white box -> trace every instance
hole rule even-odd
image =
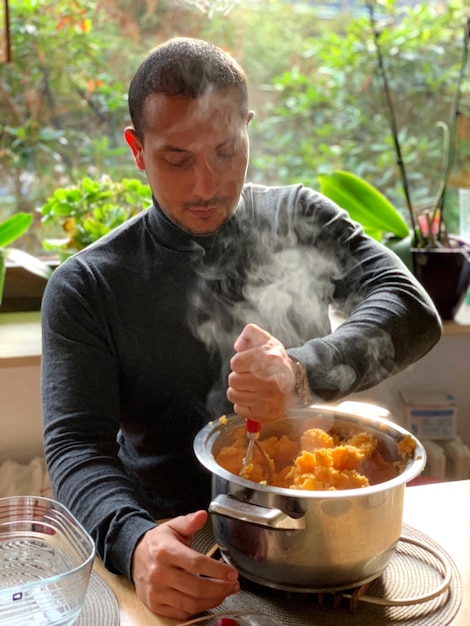
[[[443,393],[411,392],[400,392],[401,398],[403,403],[405,427],[419,439],[444,440],[453,439],[457,433],[457,406],[454,398],[451,394]]]

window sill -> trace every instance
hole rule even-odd
[[[470,303],[464,302],[457,313],[453,321],[447,321],[443,323],[443,335],[455,335],[470,334]]]
[[[41,360],[41,328],[39,311],[31,311],[27,312],[0,312],[0,368],[39,365]],[[470,335],[470,306],[464,303],[454,321],[447,321],[443,323],[443,336],[464,335]]]
[[[40,364],[41,356],[41,335],[40,312],[0,313],[0,368],[5,368],[23,366],[34,366]]]
[[[0,309],[0,313],[5,313],[25,311],[40,311],[43,293],[47,283],[46,279],[33,274],[22,267],[18,265],[8,263],[6,273],[3,297]],[[50,259],[44,260],[42,260],[54,270],[57,266],[59,261]]]

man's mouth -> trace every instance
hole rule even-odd
[[[208,219],[214,216],[225,204],[223,199],[213,199],[208,202],[202,202],[188,203],[186,207],[191,213],[191,214],[200,219]]]
[[[207,219],[213,216],[217,211],[217,206],[212,206],[210,207],[205,207],[195,208],[191,209],[191,213],[197,217],[201,219]]]

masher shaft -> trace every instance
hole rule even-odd
[[[240,472],[239,476],[244,476],[246,469],[251,461],[251,458],[253,453],[253,449],[255,442],[259,436],[259,432],[252,432],[249,430],[247,430],[247,434],[248,444],[246,452]]]
[[[244,460],[244,467],[250,463],[253,452],[253,448],[255,443],[255,439],[253,438],[249,438],[246,454]]]

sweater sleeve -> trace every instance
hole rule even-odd
[[[87,529],[96,543],[97,551],[107,568],[130,577],[130,564],[135,545],[145,532],[155,526],[155,522],[136,498],[134,485],[119,460],[116,439],[119,428],[119,399],[117,362],[108,337],[109,332],[99,320],[99,310],[90,307],[90,300],[82,294],[94,291],[80,273],[74,270],[76,263],[71,259],[56,270],[47,285],[42,306],[42,366],[41,379],[44,428],[44,446],[54,497],[63,502]]]
[[[361,227],[349,219],[347,213],[316,193],[313,198],[302,203],[312,212],[319,229],[317,244],[330,254],[334,254],[338,267],[332,303],[346,314],[346,319],[337,329],[323,337],[308,340],[303,345],[289,350],[290,355],[306,365],[310,387],[320,401],[336,401],[352,393],[371,388],[422,358],[439,340],[441,333],[441,322],[435,306],[426,291],[396,255],[383,245],[365,236]]]

